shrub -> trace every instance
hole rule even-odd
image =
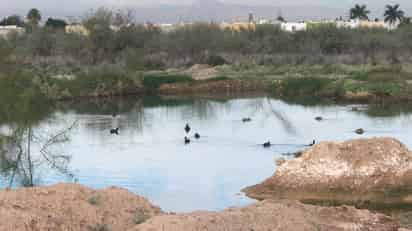
[[[109,225],[105,224],[96,224],[95,226],[90,228],[90,231],[111,231],[111,229]]]
[[[149,211],[143,208],[140,208],[136,209],[133,219],[133,222],[136,224],[141,224],[150,218],[150,214]]]
[[[333,79],[324,78],[308,77],[305,77],[301,78],[287,78],[283,80],[277,90],[280,91],[279,93],[283,95],[294,95],[315,94],[315,95],[318,93],[328,85],[334,81]]]
[[[227,63],[225,59],[221,56],[216,55],[212,55],[207,58],[207,64],[211,66],[218,66],[223,65]]]
[[[100,202],[100,197],[98,196],[93,196],[91,197],[87,200],[89,204],[94,205],[98,205]]]

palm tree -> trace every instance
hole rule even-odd
[[[41,20],[41,15],[39,10],[35,8],[34,8],[30,10],[27,15],[27,18],[32,26],[37,26],[38,24]]]
[[[399,8],[399,4],[398,4],[391,6],[392,5],[387,5],[386,8],[384,15],[385,19],[383,20],[391,25],[394,25],[397,21],[402,22],[404,17],[404,11],[400,10]]]
[[[368,20],[368,14],[371,12],[367,9],[366,5],[362,5],[356,4],[355,7],[351,8],[350,11],[350,19],[357,19],[364,20]]]

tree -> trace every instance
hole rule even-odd
[[[350,11],[350,19],[368,20],[368,14],[370,14],[370,13],[369,9],[368,11],[366,5],[362,5],[356,4],[355,7],[351,8]]]
[[[399,8],[399,4],[396,4],[392,6],[391,5],[387,5],[386,8],[384,15],[385,19],[383,20],[391,25],[393,25],[397,22],[402,22],[404,17],[404,11],[400,10]]]
[[[27,18],[32,26],[37,26],[38,24],[41,20],[41,15],[39,10],[35,8],[34,8],[30,10],[27,15]]]
[[[14,25],[21,27],[24,27],[24,22],[21,18],[21,17],[17,15],[14,15],[7,17],[0,21],[0,24],[1,26]]]
[[[285,22],[285,20],[283,16],[280,15],[277,17],[277,21],[281,22]]]
[[[404,17],[399,25],[399,27],[403,27],[410,26],[412,23],[412,18],[410,17]]]
[[[64,20],[58,19],[48,18],[48,20],[46,22],[45,26],[54,30],[64,30],[67,24]]]

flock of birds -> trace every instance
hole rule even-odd
[[[188,123],[186,124],[184,129],[187,135],[190,133],[191,129],[191,128]],[[186,144],[188,144],[192,141],[187,137],[189,136],[185,136],[184,139],[184,143]],[[194,136],[195,139],[200,139],[200,135],[199,133],[195,133]]]
[[[190,126],[187,122],[184,128],[186,135],[184,138],[184,144],[190,144],[191,140],[188,136],[189,132],[190,134],[191,128]],[[119,135],[119,128],[114,128],[110,130],[110,134],[115,135]],[[265,148],[269,148],[273,145],[270,141],[264,142],[266,143],[260,144]],[[365,133],[364,129],[360,128],[355,130],[355,133],[361,135]],[[242,122],[245,123],[250,122],[253,120],[249,117],[245,117],[247,118],[242,118]],[[196,132],[193,137],[197,140],[201,138],[199,133]],[[320,122],[324,120],[323,117],[317,116],[319,117],[315,117],[315,120]],[[309,144],[304,146],[312,146],[316,144],[316,141],[314,140]],[[113,114],[113,117],[116,117],[116,114]]]

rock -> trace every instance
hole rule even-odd
[[[123,189],[113,187],[102,190],[93,190],[83,186],[75,184],[60,184],[52,186],[29,188],[23,188],[15,190],[0,190],[0,230],[28,231],[35,230],[76,230],[83,231],[96,230],[105,227],[110,230],[126,230],[135,226],[137,220],[141,221],[161,213],[160,209],[152,205],[145,199]]]
[[[358,139],[341,143],[329,142],[322,142],[304,151],[300,158],[290,160],[279,167],[274,175],[260,184],[249,187],[243,190],[248,196],[256,199],[283,198],[314,201],[358,202],[379,203],[412,203],[408,194],[412,194],[409,189],[412,181],[412,154],[405,146],[395,139],[387,138],[375,138],[371,139]]]
[[[170,215],[162,215],[154,217],[146,222],[131,229],[130,231],[196,231],[200,230],[209,231],[296,231],[337,230],[343,231],[348,230],[366,230],[395,231],[399,229],[399,225],[389,217],[379,214],[372,213],[366,210],[358,210],[352,207],[321,207],[303,204],[298,202],[288,201],[268,201],[261,202],[242,208],[233,208],[227,209],[221,212],[196,212],[184,214]]]

